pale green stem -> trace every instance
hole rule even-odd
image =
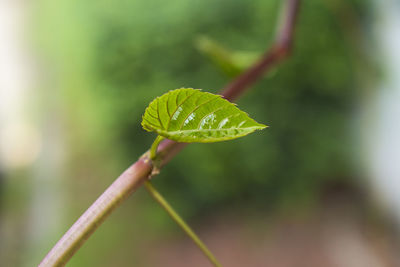
[[[175,211],[163,197],[154,187],[148,179],[144,184],[146,189],[150,194],[164,209],[170,216],[183,230],[194,242],[202,251],[205,255],[215,267],[223,267],[217,260],[207,247],[193,231],[185,222]]]
[[[156,158],[158,145],[159,145],[161,141],[165,139],[163,136],[158,135],[155,140],[151,146],[150,151],[150,159],[154,160]]]

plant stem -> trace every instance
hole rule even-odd
[[[163,197],[154,187],[148,179],[144,184],[146,189],[149,193],[164,209],[170,216],[182,229],[193,241],[202,251],[205,255],[215,267],[223,267],[217,260],[207,247],[193,231],[186,223],[177,213]]]
[[[132,165],[115,180],[107,189],[72,226],[57,243],[38,266],[64,266],[72,256],[81,246],[113,210],[119,205],[134,191],[144,182],[144,178],[149,176],[152,169],[152,166],[149,159],[141,159]]]
[[[282,5],[282,11],[280,19],[280,23],[275,40],[271,47],[256,63],[235,79],[223,89],[221,94],[229,101],[234,101],[239,96],[243,94],[254,83],[267,72],[290,54],[293,42],[293,38],[296,20],[299,12],[300,4],[301,0],[287,0]]]
[[[149,157],[143,157],[131,166],[119,177],[107,189],[72,226],[49,252],[39,265],[40,267],[57,266],[64,266],[67,262],[80,247],[117,206],[142,184],[148,177],[152,171],[153,167]],[[285,56],[289,54],[293,36],[295,23],[299,8],[300,0],[286,0],[283,15],[283,27],[281,27],[276,39],[270,50],[252,67],[251,67],[226,87],[221,94],[227,99],[231,101],[235,100],[238,96],[242,95],[249,86],[259,79],[273,66],[280,62]],[[170,161],[186,144],[176,142],[166,139],[160,143],[157,153],[159,158],[161,167]]]
[[[207,247],[194,232],[186,222],[180,216],[165,199],[155,188],[151,182],[148,179],[144,184],[146,188],[149,193],[161,206],[170,216],[182,229],[193,241],[200,249],[215,267],[223,267],[218,262],[215,257]],[[157,148],[161,141],[166,138],[158,135],[155,140],[151,146],[150,151],[150,159],[152,160],[153,166],[152,175],[158,174],[161,162],[158,154],[157,153]]]
[[[150,159],[153,160],[155,159],[157,155],[157,151],[158,145],[159,145],[161,141],[165,139],[163,136],[158,135],[155,140],[151,146],[150,151]]]

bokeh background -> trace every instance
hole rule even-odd
[[[194,144],[187,147],[165,167],[154,183],[170,202],[195,229],[225,266],[325,267],[374,267],[399,266],[400,182],[400,6],[396,0],[339,0],[303,0],[301,7],[292,55],[282,64],[272,70],[236,103],[256,120],[270,126],[267,130],[233,141],[206,145]],[[140,123],[146,105],[155,97],[175,88],[193,87],[216,93],[254,61],[273,42],[282,1],[248,0],[189,1],[133,0],[99,1],[75,0],[1,0],[0,5],[0,266],[35,266],[69,227],[121,172],[137,159],[151,144],[155,136],[142,130]],[[74,257],[68,266],[208,266],[206,259],[144,190],[140,189],[107,220]]]

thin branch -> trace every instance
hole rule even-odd
[[[140,159],[121,174],[108,188],[88,209],[74,224],[57,243],[38,266],[64,266],[67,262],[97,228],[108,216],[115,208],[144,182],[146,177],[150,175],[152,167],[149,159]]]
[[[271,47],[260,59],[260,60],[247,70],[231,83],[223,89],[222,94],[224,97],[230,101],[234,101],[238,96],[243,94],[247,90],[249,89],[251,85],[259,79],[272,67],[276,65],[289,54],[291,49],[296,20],[300,5],[300,0],[287,0],[283,7],[280,20],[281,22],[275,41]]]
[[[275,66],[283,59],[290,54],[292,48],[294,32],[299,11],[301,0],[287,0],[284,4],[282,10],[279,27],[277,33],[275,41],[270,48],[257,62],[229,84],[221,91],[221,95],[228,100],[232,102],[239,96],[243,94],[246,90],[250,89],[250,86],[270,70],[270,68]],[[162,165],[164,165],[183,148],[187,144],[179,143],[166,139],[159,146],[158,152],[163,154],[162,158],[165,159]]]
[[[118,177],[114,182],[88,209],[63,236],[45,257],[39,265],[40,267],[49,266],[64,266],[67,262],[97,228],[119,204],[120,204],[144,182],[149,176],[153,168],[148,152]],[[235,100],[238,96],[243,94],[252,84],[263,76],[270,68],[278,63],[288,55],[291,49],[296,19],[299,8],[300,0],[287,0],[283,12],[283,20],[275,42],[270,49],[255,65],[251,67],[226,87],[221,94],[227,99],[231,101]],[[161,159],[161,166],[166,164],[187,144],[175,142],[167,139],[158,146],[158,154]]]
[[[145,188],[147,189],[149,193],[164,209],[170,216],[182,229],[194,242],[215,267],[220,267],[222,266],[211,252],[207,247],[194,232],[169,204],[158,191],[157,191],[148,179],[144,184]]]
[[[281,47],[281,50],[286,50],[286,53],[288,53],[292,47],[294,34],[295,25],[299,11],[300,5],[300,1],[287,1],[282,9],[281,18],[281,23],[277,26],[279,26],[276,37],[276,46]]]

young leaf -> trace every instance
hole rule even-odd
[[[228,49],[214,40],[206,36],[200,35],[195,41],[196,48],[217,66],[227,75],[231,77],[235,77],[237,76],[252,65],[260,58],[261,54],[258,52],[237,50],[233,51]]]
[[[149,131],[153,131],[166,138],[180,142],[196,142],[205,143],[229,140],[244,136],[257,130],[265,128],[266,126],[258,123],[252,119],[244,112],[239,109],[232,103],[224,99],[220,96],[190,88],[181,88],[169,92],[153,100],[147,108],[142,118],[142,125],[145,130]]]

